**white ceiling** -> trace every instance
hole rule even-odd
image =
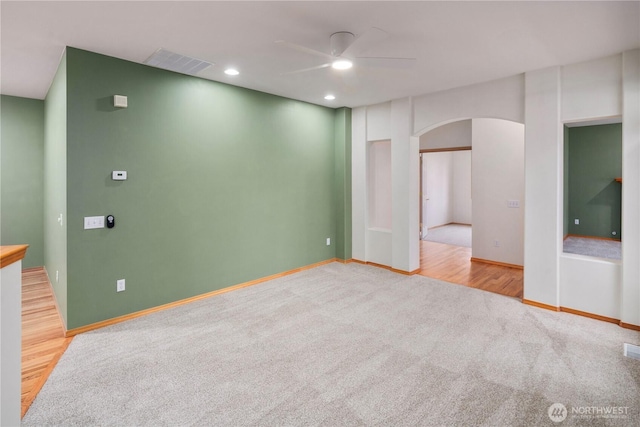
[[[160,47],[185,55],[215,63],[214,67],[204,71],[201,77],[322,105],[354,107],[496,79],[536,69],[588,60],[640,47],[640,1],[564,2],[533,2],[511,1],[489,2],[373,2],[369,1],[281,2],[180,2],[156,1],[124,2],[13,2],[1,1],[1,34],[0,90],[2,94],[41,99],[45,97],[65,45],[141,63]],[[389,39],[360,53],[367,56],[409,56],[417,58],[416,65],[408,69],[369,68],[357,67],[343,74],[329,68],[291,75],[283,73],[324,63],[323,58],[288,49],[273,42],[280,39],[328,52],[330,34],[339,31],[350,31],[357,35],[372,27],[381,28],[390,34]],[[240,76],[228,77],[222,71],[231,64],[240,70]],[[324,101],[323,96],[330,92],[336,95],[336,101]]]

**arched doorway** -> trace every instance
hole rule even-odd
[[[454,240],[425,239],[420,241],[420,266],[422,275],[519,298],[523,296],[524,234],[524,125],[511,121],[487,118],[452,120],[418,134],[420,151],[424,153],[435,152],[443,153],[467,150],[471,153],[469,193],[473,206],[470,210],[472,236],[470,245],[456,245]],[[456,186],[452,177],[451,182],[428,186],[428,191],[421,191],[422,236],[432,227],[441,227],[458,222],[453,214],[456,208],[454,193],[467,191],[464,184]],[[445,177],[461,167],[453,163],[453,155],[439,155],[451,163],[438,165],[438,174],[430,173],[429,177]],[[437,221],[426,219],[425,214],[439,212]],[[442,190],[437,195],[433,195],[434,188]],[[442,228],[436,232],[447,237]],[[445,202],[454,206],[442,207]],[[466,214],[462,213],[457,218],[462,218]],[[439,196],[444,200],[433,200]]]

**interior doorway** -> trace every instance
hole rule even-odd
[[[472,244],[471,156],[471,146],[452,149],[423,149],[420,154],[421,166],[421,240],[429,241],[471,248]]]
[[[431,130],[420,136],[420,184],[420,259],[421,275],[518,298],[523,297],[524,226],[524,124],[495,119],[469,119],[450,123]],[[466,180],[468,190],[454,189],[454,155],[468,156]],[[453,204],[456,192],[468,198],[468,213]],[[466,244],[462,237],[465,227],[470,233],[470,242]],[[427,156],[439,159],[437,163]]]

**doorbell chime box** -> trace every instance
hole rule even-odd
[[[128,100],[127,96],[121,95],[114,95],[113,99],[114,107],[119,108],[127,108],[128,104]]]

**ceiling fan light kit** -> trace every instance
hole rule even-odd
[[[314,66],[281,73],[286,76],[314,71],[330,67],[340,73],[343,80],[349,81],[352,88],[355,74],[343,72],[354,67],[380,67],[403,68],[415,65],[416,58],[359,56],[358,53],[368,48],[370,49],[388,38],[390,34],[379,28],[373,27],[356,36],[353,32],[343,31],[335,32],[329,36],[329,53],[312,48],[283,40],[276,40],[275,43],[303,53],[323,58],[325,62]],[[332,95],[327,95],[324,99],[331,102],[336,97]]]
[[[334,33],[330,37],[331,56],[338,57],[343,54],[348,47],[353,43],[355,39],[355,35],[350,32],[343,31]]]
[[[346,70],[352,68],[353,64],[353,62],[347,59],[338,59],[334,61],[333,61],[331,65],[332,68],[338,70]]]
[[[386,57],[362,57],[357,55],[356,51],[361,50],[365,46],[369,47],[373,46],[389,37],[388,33],[376,27],[373,27],[356,37],[353,32],[343,31],[332,33],[329,40],[330,53],[323,52],[309,47],[281,40],[275,42],[284,46],[304,53],[322,57],[330,61],[313,67],[291,71],[283,74],[294,74],[316,70],[329,67],[338,70],[346,70],[355,66],[382,67],[395,66],[410,66],[415,64],[415,58]]]

